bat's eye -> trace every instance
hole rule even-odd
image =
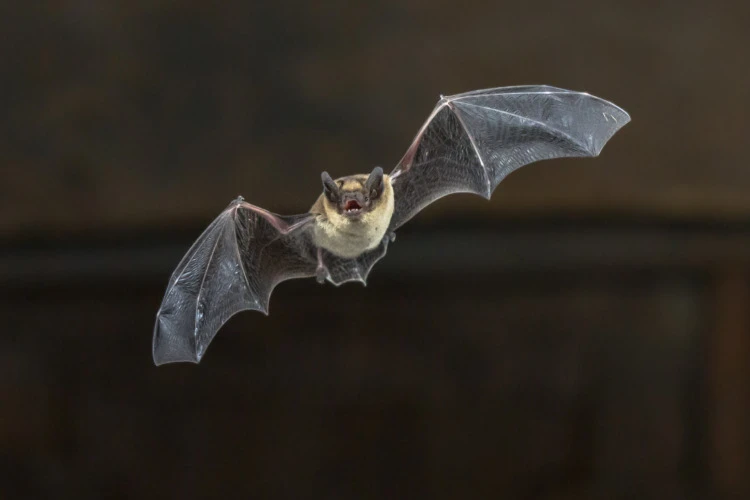
[[[366,196],[365,198],[365,202],[369,202],[370,200],[370,198]]]

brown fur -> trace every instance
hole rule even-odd
[[[393,189],[388,174],[383,176],[385,186],[382,195],[374,203],[370,211],[366,212],[358,219],[351,219],[339,213],[337,207],[333,204],[322,193],[309,212],[317,215],[313,233],[314,240],[317,245],[340,257],[349,258],[357,257],[366,251],[377,247],[385,236],[388,227],[393,214],[394,206]],[[340,178],[335,181],[342,191],[360,191],[364,189],[364,184],[368,178],[368,174],[359,174]]]

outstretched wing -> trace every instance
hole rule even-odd
[[[157,314],[153,340],[153,357],[156,364],[184,361],[199,362],[209,344],[219,329],[231,316],[243,310],[257,310],[267,314],[270,296],[276,284],[288,279],[314,276],[316,267],[315,250],[307,230],[313,216],[309,214],[287,217],[279,216],[245,202],[238,197],[206,229],[185,255],[171,276],[162,304]]]
[[[596,157],[610,138],[631,119],[629,115],[616,105],[588,94],[546,86],[523,86],[480,90],[442,98],[391,175],[395,199],[395,210],[390,227],[391,231],[398,228],[429,204],[445,195],[461,192],[475,193],[489,199],[496,186],[509,174],[521,166],[540,160],[564,157]]]
[[[153,339],[153,357],[155,364],[186,361],[198,363],[217,332],[234,314],[244,310],[256,310],[267,314],[271,294],[276,285],[285,280],[316,276],[317,250],[310,233],[313,214],[280,216],[245,202],[241,197],[229,205],[207,228],[184,256],[172,275],[156,318]],[[328,280],[336,286],[349,281],[359,281],[364,283],[371,268],[385,253],[387,245],[385,240],[379,247],[354,259],[342,259],[324,252],[323,261],[329,272]]]

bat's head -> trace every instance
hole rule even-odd
[[[340,178],[334,181],[327,172],[322,172],[322,179],[326,205],[329,210],[334,210],[339,214],[355,221],[365,214],[374,210],[382,204],[383,193],[385,189],[384,173],[381,167],[376,167],[369,175],[363,174]]]

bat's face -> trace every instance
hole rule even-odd
[[[382,204],[382,195],[385,187],[382,168],[376,167],[370,175],[362,174],[340,178],[334,181],[325,171],[322,175],[326,208],[339,214],[351,220],[359,220],[363,215],[376,209]]]

